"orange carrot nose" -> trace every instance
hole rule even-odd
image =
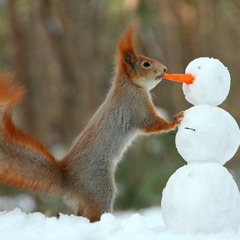
[[[168,80],[175,81],[175,82],[179,82],[188,84],[192,84],[194,80],[194,77],[190,74],[164,74],[163,77],[164,78]]]

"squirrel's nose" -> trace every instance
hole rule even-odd
[[[165,74],[167,71],[167,67],[163,66],[163,70]]]

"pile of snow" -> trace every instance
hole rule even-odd
[[[203,235],[199,234],[195,235],[185,234],[174,234],[166,230],[163,221],[160,208],[152,208],[136,213],[124,213],[113,215],[109,213],[102,215],[101,221],[94,223],[90,223],[86,218],[74,216],[69,216],[61,214],[59,219],[52,217],[47,217],[40,213],[35,213],[27,214],[18,209],[8,212],[4,212],[0,213],[0,240],[7,240],[19,239],[30,240],[109,240],[190,240],[224,240],[228,239],[235,240],[240,240],[240,232],[236,233],[226,231],[216,234]]]

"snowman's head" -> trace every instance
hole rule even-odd
[[[193,84],[183,84],[183,90],[186,100],[194,105],[205,104],[216,106],[220,104],[225,100],[228,95],[230,88],[230,74],[228,70],[219,60],[212,58],[205,57],[201,57],[196,59],[189,63],[185,71],[187,74],[191,74],[194,78]]]

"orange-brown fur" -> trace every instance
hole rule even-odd
[[[13,84],[13,75],[7,72],[0,72],[0,104],[1,110],[2,112],[6,112],[10,110],[21,101],[26,92],[24,88],[21,86],[17,86]]]
[[[3,117],[0,132],[0,182],[31,191],[54,194],[68,197],[72,202],[76,214],[89,218],[91,222],[98,221],[104,212],[111,212],[116,194],[115,177],[116,166],[132,141],[140,132],[149,133],[165,132],[173,129],[181,122],[182,113],[175,116],[172,122],[168,122],[159,116],[152,102],[149,91],[158,84],[167,68],[154,59],[139,55],[135,52],[133,44],[133,28],[131,28],[121,37],[117,51],[117,67],[115,77],[111,88],[104,102],[95,114],[86,127],[78,137],[67,155],[58,163],[42,144],[14,126],[10,112],[15,105],[20,102],[25,92],[24,87],[13,85],[12,76],[5,74],[0,75],[0,104]]]
[[[119,71],[123,72],[126,76],[129,76],[129,72],[126,65],[124,61],[124,54],[126,54],[126,52],[130,52],[132,55],[134,63],[135,62],[137,58],[134,48],[133,42],[134,34],[134,28],[132,27],[130,27],[127,31],[125,35],[120,38],[122,39],[120,39],[117,51],[117,62]]]
[[[3,114],[0,132],[0,148],[1,152],[0,157],[0,182],[4,184],[10,185],[28,190],[34,191],[51,193],[55,189],[61,190],[58,185],[54,186],[54,181],[59,181],[61,178],[61,171],[58,163],[55,159],[40,142],[15,127],[12,121],[12,117],[10,112],[14,106],[18,104],[23,98],[26,91],[22,86],[14,85],[13,80],[13,75],[5,72],[0,72],[0,107],[2,115]],[[37,164],[32,161],[29,165],[29,162],[22,159],[29,155],[32,155],[37,158],[41,158],[42,162]],[[48,168],[48,170],[43,172],[41,171],[35,171],[31,174],[29,169],[34,166],[37,170],[39,166]]]
[[[40,142],[28,135],[24,132],[21,130],[16,128],[13,123],[11,114],[6,113],[3,117],[2,122],[2,135],[3,133],[5,139],[10,139],[16,143],[13,144],[18,144],[28,148],[32,148],[34,150],[39,152],[39,153],[44,155],[49,159],[55,164],[56,164],[55,158],[52,156]]]

